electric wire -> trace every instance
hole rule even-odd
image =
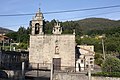
[[[102,13],[94,14],[87,15],[78,17],[79,16],[70,18],[58,19],[61,20],[65,20],[72,19],[76,19],[86,17],[96,16],[99,15],[99,16],[102,15],[115,13],[119,13],[120,11],[109,11],[111,12],[106,12]]]
[[[64,13],[72,12],[85,11],[92,10],[105,9],[111,8],[120,7],[120,5],[112,5],[114,6],[109,6],[99,7],[91,8],[81,9],[67,10],[58,11],[48,12],[42,13],[46,15],[47,14],[51,14]],[[25,16],[34,15],[36,13],[30,13],[26,14],[0,14],[0,17],[4,17],[13,16]]]
[[[112,11],[108,12],[100,13],[96,14],[92,14],[84,16],[77,17],[79,16],[70,18],[59,19],[60,21],[65,20],[72,19],[76,19],[86,17],[97,16],[97,15],[101,16],[99,15],[110,14],[115,13],[119,13],[120,11]],[[19,24],[17,25],[8,25],[4,26],[6,27],[9,26],[7,27],[14,26],[22,26],[20,25],[24,26],[29,24]]]

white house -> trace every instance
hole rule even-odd
[[[88,68],[90,64],[91,70],[95,69],[94,68],[94,54],[95,56],[94,47],[93,45],[77,45],[77,48],[79,52],[79,57],[76,62],[76,71],[82,71]]]

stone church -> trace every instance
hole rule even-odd
[[[30,37],[30,41],[29,58],[29,62],[32,63],[45,63],[43,64],[53,63],[54,65],[54,69],[63,69],[62,65],[63,66],[66,66],[66,68],[75,67],[75,34],[62,34],[62,26],[61,28],[60,23],[57,22],[56,25],[53,26],[53,30],[52,33],[54,34],[44,34],[43,28],[46,27],[42,25],[44,24],[43,22],[44,18],[43,20],[43,15],[41,11],[39,10],[36,14],[34,18],[31,21],[31,27],[32,29]],[[31,64],[32,67],[36,66],[32,64]],[[49,68],[50,67],[46,65],[46,67],[47,67]]]

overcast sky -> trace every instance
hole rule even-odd
[[[120,5],[120,0],[0,0],[0,15],[10,14],[20,14],[33,13],[37,12],[39,7],[40,7],[42,12],[44,13],[46,12],[57,11],[66,10],[81,9],[85,9],[89,8],[100,7],[116,5]],[[120,20],[120,7],[116,7],[118,8],[105,9],[97,10],[83,11],[67,13],[52,14],[48,14],[44,15],[44,19],[49,21],[53,19],[56,19],[60,21],[73,20],[78,20],[86,18],[96,17],[101,18],[106,18],[116,20]],[[0,16],[0,27],[8,28],[16,31],[20,27],[18,26],[23,26],[27,27],[29,26],[29,22],[32,18],[35,15],[30,15],[28,16],[19,16],[9,17],[11,16],[4,17],[6,16],[2,17]],[[111,13],[109,14],[103,14],[105,13]]]

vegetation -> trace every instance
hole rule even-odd
[[[120,72],[120,60],[118,58],[112,57],[107,57],[107,58],[104,62],[102,66],[102,71],[105,72]]]
[[[15,43],[19,43],[19,45],[12,45],[18,49],[27,49],[28,48],[29,36],[30,32],[30,28],[28,27],[27,29],[23,27],[20,27],[17,32],[14,32],[6,34],[6,36],[7,36],[12,39],[12,42]]]
[[[120,77],[120,59],[119,59],[115,57],[110,56],[106,58],[105,61],[102,61],[102,66],[101,64],[102,68],[102,72],[98,72],[91,75],[93,76],[98,76],[111,77]],[[98,55],[97,54],[97,58],[98,56],[100,57],[102,56]],[[99,59],[100,58],[98,58],[98,59]],[[100,61],[99,62],[100,64]]]
[[[14,31],[4,28],[0,27],[0,34],[8,33],[13,32],[14,32]]]
[[[98,53],[96,53],[95,56],[95,64],[100,65],[98,66],[102,66],[103,62],[103,58],[102,54]]]
[[[76,40],[77,44],[83,44],[94,45],[95,47],[95,52],[100,53],[102,53],[102,46],[101,39],[97,38],[98,37],[103,34],[107,35],[106,36],[104,40],[105,46],[105,51],[107,54],[111,54],[115,53],[119,54],[120,50],[120,21],[111,20],[107,19],[99,18],[89,18],[85,19],[76,21],[72,21],[60,22],[63,30],[63,34],[71,34],[73,33],[73,29],[77,30],[76,31]],[[24,27],[20,27],[17,32],[14,32],[6,34],[6,35],[14,40],[14,42],[20,43],[24,43],[28,45],[30,30],[30,28],[25,29]],[[55,18],[54,20],[50,21],[44,21],[45,24],[43,25],[45,26],[44,29],[45,34],[52,34],[52,30],[54,25],[56,22]],[[83,36],[83,38],[80,37]]]
[[[98,76],[111,77],[120,77],[120,72],[96,72],[98,73],[93,73],[92,76]]]
[[[73,33],[73,29],[75,29],[76,33],[76,42],[77,44],[81,44],[94,45],[96,54],[95,55],[95,63],[100,66],[102,67],[102,72],[99,72],[91,75],[96,76],[96,75],[99,76],[120,77],[120,61],[116,56],[118,57],[120,54],[120,21],[111,20],[107,19],[99,18],[89,18],[85,19],[76,21],[72,21],[60,22],[63,30],[63,33],[61,34],[71,34]],[[20,43],[17,47],[17,45],[13,45],[17,48],[20,49],[27,49],[29,45],[28,43],[29,39],[29,35],[31,31],[31,29],[29,28],[20,27],[17,32],[12,32],[5,35],[13,39],[13,42]],[[43,25],[45,26],[44,29],[45,34],[52,34],[52,31],[54,24],[55,26],[56,20],[51,20],[53,21],[44,21],[45,24]],[[98,38],[103,34],[105,34],[105,38],[103,40],[104,40],[105,50],[106,55],[115,56],[113,57],[107,57],[105,61],[103,59],[102,52],[102,38]]]

